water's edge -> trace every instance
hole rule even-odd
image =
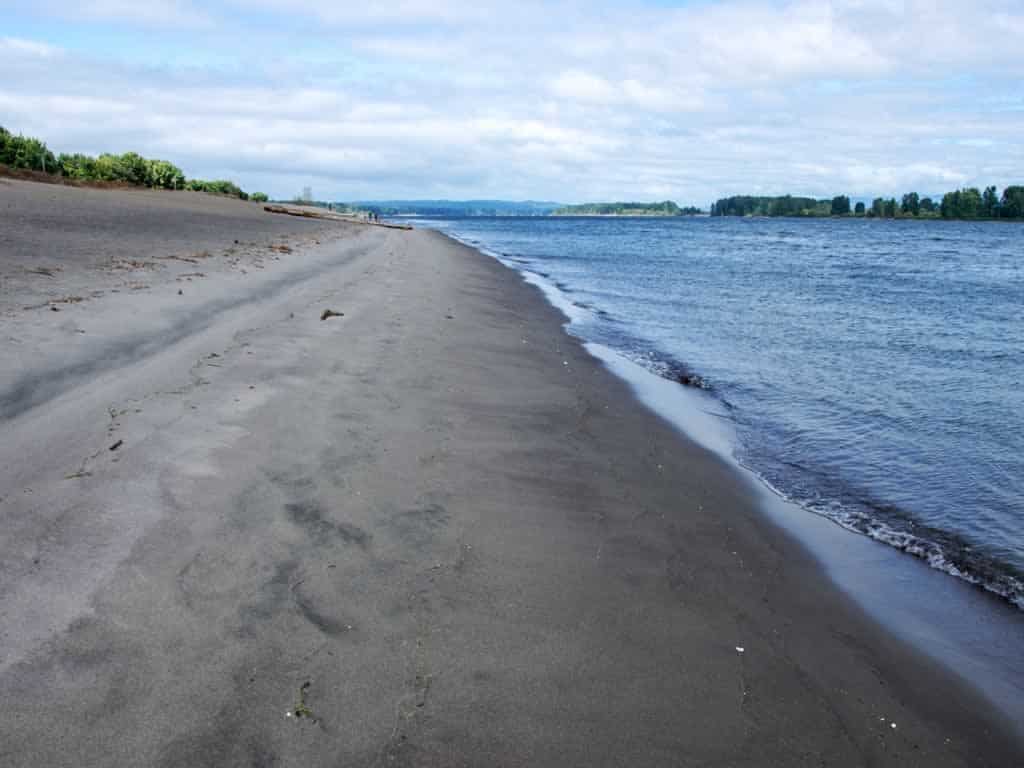
[[[991,559],[956,535],[930,526],[920,521],[892,520],[884,513],[888,507],[875,505],[863,498],[858,505],[827,497],[810,498],[788,492],[756,466],[753,455],[744,455],[747,447],[735,432],[731,438],[732,446],[727,458],[753,473],[776,494],[799,505],[807,511],[827,518],[849,530],[876,540],[923,561],[933,568],[958,578],[1001,597],[1024,611],[1024,582],[1007,566]],[[445,228],[447,235],[496,259],[542,290],[550,303],[559,308],[568,319],[567,331],[587,343],[593,342],[581,328],[602,311],[573,301],[560,284],[519,259],[491,249],[478,240],[464,239],[456,232]],[[698,390],[713,391],[702,372],[691,369],[687,361],[670,358],[654,349],[640,357],[619,348],[611,348],[617,354],[674,383]],[[707,401],[703,407],[715,409],[726,421],[731,405],[719,396],[714,403]]]

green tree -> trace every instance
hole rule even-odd
[[[918,194],[916,192],[912,192],[903,195],[901,205],[901,212],[905,215],[918,216],[920,209],[920,202]]]
[[[980,191],[976,188],[966,188],[960,191],[960,200],[958,218],[973,219],[977,218],[981,212],[982,204],[982,197]]]
[[[833,198],[831,202],[831,215],[836,216],[842,216],[849,215],[851,209],[850,206],[850,200],[848,196],[841,195]]]
[[[959,207],[959,191],[944,193],[940,206],[940,213],[943,219],[957,218]]]
[[[921,211],[925,213],[934,213],[936,209],[936,206],[933,200],[929,197],[924,197],[926,198],[921,199],[919,206]]]
[[[884,214],[886,218],[895,218],[897,214],[897,204],[895,198],[891,198],[884,202]]]
[[[981,211],[981,215],[987,218],[996,218],[999,214],[999,199],[996,186],[990,186],[985,188],[982,194]]]
[[[857,202],[855,206],[854,212],[856,216],[865,216],[865,206],[864,202]]]
[[[267,195],[261,192],[250,193],[249,199],[255,202],[263,203],[268,201],[269,199]]]
[[[1000,207],[1000,215],[1005,218],[1024,218],[1024,186],[1015,185],[1013,186],[1007,186],[1003,191]]]
[[[882,218],[885,214],[885,201],[881,198],[875,198],[872,203],[871,212],[872,217]]]

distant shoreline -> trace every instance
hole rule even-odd
[[[646,213],[567,213],[553,212],[547,217],[558,218],[680,218],[709,217],[708,213],[684,214]]]

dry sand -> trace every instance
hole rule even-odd
[[[975,692],[871,623],[827,582],[811,558],[761,516],[744,479],[653,415],[561,329],[562,318],[536,291],[496,262],[441,236],[271,216],[251,205],[186,194],[78,190],[0,182],[0,268],[3,302],[0,397],[0,766],[618,766],[1021,765],[1021,744]],[[200,265],[160,257],[204,252]],[[286,236],[292,252],[268,250]],[[53,278],[29,270],[60,266]],[[87,301],[48,304],[78,294]],[[325,308],[345,313],[321,322]]]

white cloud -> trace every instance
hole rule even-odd
[[[32,7],[35,11],[58,17],[81,20],[112,22],[119,24],[138,24],[150,27],[171,26],[181,28],[191,28],[207,26],[212,23],[212,18],[203,7],[187,0],[90,0],[86,2],[68,2],[64,0],[36,0]],[[24,5],[4,2],[5,5]]]
[[[841,170],[839,176],[861,194],[866,194],[873,190],[879,190],[878,194],[896,194],[913,189],[920,189],[928,191],[945,190],[965,184],[969,176],[957,170],[929,163],[911,163],[911,164],[891,166],[867,166],[863,165],[851,166]]]
[[[767,5],[733,4],[711,7],[694,21],[691,47],[697,57],[721,79],[746,84],[804,76],[855,77],[886,72],[892,65],[884,53],[876,49],[868,38],[842,23],[830,6],[822,3],[797,3],[780,9]]]
[[[560,73],[552,82],[550,86],[552,93],[557,96],[568,99],[601,104],[609,104],[619,99],[617,91],[609,82],[602,78],[589,73],[577,70],[571,70]]]
[[[828,3],[734,0],[672,9],[568,0],[538,12],[538,5],[409,0],[357,10],[324,0],[230,0],[198,6],[173,0],[144,4],[107,0],[87,6],[50,0],[29,8],[0,0],[17,19],[45,15],[56,32],[49,38],[0,37],[0,114],[6,126],[45,137],[57,150],[135,150],[176,160],[192,175],[233,175],[245,186],[288,195],[297,179],[315,178],[318,192],[338,198],[435,195],[529,197],[671,197],[704,204],[714,196],[741,192],[893,194],[914,186],[930,192],[957,184],[1019,182],[1024,113],[1005,106],[1019,103],[1020,43],[1024,12],[1013,3],[992,0],[979,10],[948,2],[892,4],[886,0],[838,0]],[[89,30],[103,30],[104,44],[88,45]],[[62,33],[75,42],[72,50],[55,45]],[[124,46],[109,45],[121,33]]]
[[[9,57],[13,59],[20,57],[29,57],[39,59],[49,59],[57,56],[62,52],[58,48],[41,42],[10,37],[0,37],[0,57]]]
[[[681,112],[699,109],[706,104],[703,93],[696,89],[685,91],[655,84],[648,84],[632,78],[617,82],[610,81],[598,76],[578,70],[569,70],[561,73],[550,82],[549,89],[554,96],[571,101],[602,106],[621,105],[630,106],[653,112]]]

